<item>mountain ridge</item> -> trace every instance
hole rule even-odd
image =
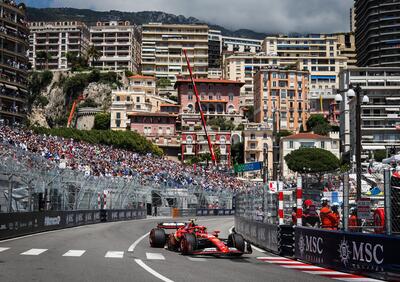
[[[75,20],[82,21],[90,25],[94,24],[98,21],[128,20],[135,24],[140,25],[152,22],[161,22],[167,24],[207,24],[212,29],[221,30],[221,33],[225,36],[248,38],[263,40],[269,34],[257,32],[247,29],[241,29],[234,31],[225,28],[221,26],[205,22],[193,17],[186,17],[182,15],[176,15],[159,11],[124,12],[115,10],[105,11],[96,11],[89,9],[61,8],[39,8],[27,7],[27,17],[28,21],[58,21]]]

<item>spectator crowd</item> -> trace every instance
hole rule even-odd
[[[156,157],[151,154],[143,155],[130,151],[119,149],[104,145],[93,144],[55,136],[49,136],[37,134],[30,130],[5,126],[0,126],[0,147],[5,144],[13,146],[20,150],[32,152],[63,169],[68,169],[81,172],[88,176],[109,177],[139,178],[142,184],[157,185],[163,185],[173,188],[183,188],[188,185],[200,185],[204,190],[212,192],[228,191],[233,192],[241,191],[247,187],[246,183],[227,173],[221,171],[216,167],[205,168],[188,166],[162,157]]]

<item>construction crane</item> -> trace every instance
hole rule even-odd
[[[203,127],[206,135],[210,153],[211,155],[212,162],[215,166],[216,164],[216,158],[213,149],[210,137],[208,134],[206,126],[206,122],[203,111],[201,105],[200,99],[195,81],[194,77],[193,76],[192,70],[189,59],[187,55],[187,53],[185,49],[183,49],[184,54],[186,59],[187,65],[195,94],[196,98],[196,102],[200,112]]]
[[[77,105],[80,101],[84,100],[83,96],[79,96],[78,98],[74,100],[69,116],[67,124],[68,129],[71,126],[72,120],[76,110]]]

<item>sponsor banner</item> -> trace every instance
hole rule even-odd
[[[320,264],[330,268],[343,269],[361,272],[382,272],[389,271],[400,268],[400,261],[398,255],[400,252],[400,238],[392,236],[342,232],[338,231],[327,231],[318,229],[302,227],[297,227],[295,230],[295,257],[301,260],[311,263]]]
[[[109,221],[121,219],[122,220],[127,218],[129,213],[133,214],[132,219],[146,218],[146,213],[142,210],[120,210],[116,211],[96,210],[83,210],[81,211],[57,211],[35,212],[7,213],[0,213],[0,240],[34,233],[59,229],[83,225],[97,223],[104,221]]]
[[[234,215],[235,213],[235,211],[231,209],[197,209],[195,213],[191,213],[191,214],[199,216],[223,216]]]

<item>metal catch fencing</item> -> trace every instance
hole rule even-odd
[[[121,177],[107,178],[109,177],[88,176],[81,172],[67,169],[63,169],[39,155],[5,143],[0,143],[0,212],[28,212],[44,210],[56,210],[60,211],[71,210],[121,209],[143,208],[147,205],[157,206],[161,208],[208,208],[213,205],[213,208],[232,209],[233,192],[225,190],[208,191],[196,184],[202,182],[193,175],[194,182],[178,189],[169,183],[159,183],[141,178],[139,174],[128,178]]]

